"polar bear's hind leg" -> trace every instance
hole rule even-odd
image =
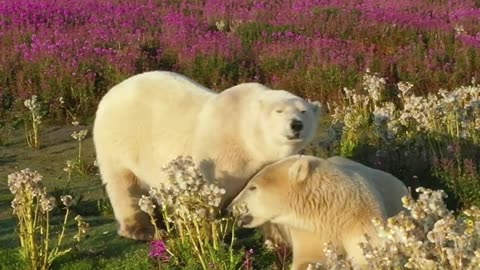
[[[117,221],[118,221],[118,234],[124,237],[139,240],[149,240],[153,238],[154,232],[153,227],[149,222],[148,214],[142,213],[138,205],[138,202],[141,196],[142,191],[138,185],[136,177],[133,173],[126,169],[110,168],[104,166],[100,166],[100,170],[103,181],[106,185],[106,189]]]

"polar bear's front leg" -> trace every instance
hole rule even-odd
[[[125,169],[118,169],[108,168],[105,166],[101,166],[100,170],[103,181],[106,185],[106,190],[112,206],[114,214],[119,226],[118,229],[118,234],[121,236],[137,240],[150,240],[153,238],[154,232],[153,226],[150,224],[148,216],[139,209],[138,202],[141,195],[141,190],[137,184],[136,176],[131,172]]]
[[[307,231],[290,227],[284,227],[283,230],[288,230],[291,239],[293,256],[292,261],[292,270],[307,270],[309,265],[310,264],[321,263],[325,263],[326,259],[323,249],[324,243],[325,243],[331,240],[327,237],[324,237],[322,234],[314,233]]]

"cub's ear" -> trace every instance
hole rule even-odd
[[[318,101],[313,101],[309,103],[312,105],[312,109],[317,115],[321,115],[320,114],[322,110],[322,106],[320,102]]]
[[[306,180],[309,175],[310,171],[310,163],[308,159],[306,158],[301,158],[301,157],[293,163],[289,169],[289,180],[293,181],[302,182]]]

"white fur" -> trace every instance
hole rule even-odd
[[[293,269],[305,269],[308,263],[322,262],[325,258],[323,252],[323,243],[331,242],[353,259],[359,265],[365,265],[365,260],[359,245],[362,235],[367,234],[371,237],[374,244],[378,244],[378,239],[371,219],[377,218],[384,221],[389,217],[393,216],[404,210],[401,198],[409,193],[404,184],[392,175],[341,157],[333,157],[326,160],[310,156],[301,156],[295,155],[269,165],[256,174],[241,193],[235,198],[230,207],[234,205],[245,203],[248,210],[240,219],[245,227],[258,227],[269,222],[277,225],[282,233],[288,237],[284,239],[293,249]]]
[[[228,201],[239,193],[251,176],[267,164],[297,153],[310,142],[316,130],[318,106],[282,90],[272,90],[258,83],[246,83],[237,85],[218,94],[181,75],[170,72],[155,71],[136,75],[120,83],[111,89],[100,102],[96,115],[93,132],[94,140],[100,171],[113,207],[115,215],[120,224],[119,233],[127,237],[138,238],[149,238],[141,230],[137,232],[137,227],[141,227],[142,215],[138,213],[137,199],[141,191],[137,189],[136,178],[141,186],[157,187],[167,179],[162,171],[162,166],[179,156],[191,156],[202,172],[207,181],[218,180],[227,191],[224,201]],[[301,120],[305,126],[298,140],[287,139],[293,135],[289,125],[293,118]]]

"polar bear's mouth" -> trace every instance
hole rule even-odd
[[[255,216],[247,212],[242,215],[238,217],[237,225],[244,228],[253,228],[261,226],[267,222],[272,220],[272,219],[276,217]]]
[[[241,216],[240,217],[238,221],[238,225],[242,227],[247,227],[251,224],[253,220],[253,216],[249,214],[245,214]]]
[[[297,133],[293,135],[287,135],[286,138],[291,141],[301,140],[300,139],[300,133]]]

